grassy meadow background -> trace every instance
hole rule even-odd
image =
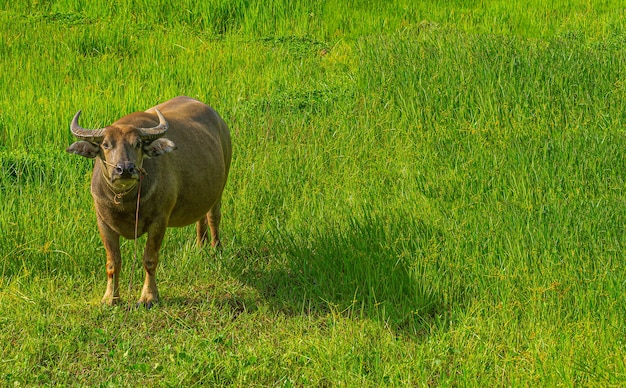
[[[258,0],[164,1],[0,0],[0,385],[178,386],[202,385],[271,386],[574,386],[618,386],[626,384],[626,235],[626,6],[620,1],[318,1]],[[83,127],[103,127],[125,114],[147,108],[180,94],[210,103],[232,128],[234,159],[223,202],[222,252],[194,247],[194,227],[168,230],[157,275],[162,302],[150,311],[99,306],[106,282],[105,257],[88,188],[92,162],[66,153],[71,117],[81,108]],[[130,240],[123,243],[122,298],[131,305],[139,297],[143,271]]]

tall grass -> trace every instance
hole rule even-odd
[[[626,66],[624,7],[618,2],[534,2],[524,5],[501,1],[390,2],[120,1],[111,4],[95,1],[0,2],[0,253],[0,379],[7,384],[125,384],[343,385],[619,385],[625,382],[624,349],[624,174]],[[104,251],[98,237],[89,190],[91,162],[63,153],[72,140],[67,124],[79,108],[86,127],[104,126],[126,113],[146,108],[182,93],[208,102],[222,114],[233,132],[234,160],[224,199],[222,253],[193,248],[193,228],[169,229],[162,251],[159,277],[163,303],[150,312],[99,308],[104,272]],[[142,265],[133,262],[134,243],[124,242],[123,299],[130,301],[137,297]]]

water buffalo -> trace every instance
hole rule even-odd
[[[102,302],[111,305],[119,302],[119,277],[121,266],[120,238],[133,239],[147,232],[147,239],[143,257],[145,281],[138,304],[150,308],[159,298],[155,275],[158,263],[158,254],[167,227],[181,227],[196,222],[197,242],[202,245],[208,239],[207,226],[210,227],[212,247],[220,244],[219,233],[221,196],[228,176],[232,151],[230,135],[226,124],[212,108],[203,103],[188,97],[180,96],[142,112],[132,113],[101,129],[89,130],[78,126],[80,111],[73,117],[70,131],[79,140],[68,147],[67,152],[95,159],[91,183],[91,193],[94,201],[100,235],[106,250],[107,287]]]

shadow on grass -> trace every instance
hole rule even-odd
[[[261,295],[273,308],[286,314],[318,315],[339,314],[349,317],[375,319],[398,331],[412,335],[418,335],[424,332],[425,326],[445,309],[443,299],[428,277],[422,262],[425,244],[442,238],[441,232],[419,220],[403,219],[384,221],[366,214],[362,219],[350,219],[346,227],[332,226],[305,236],[297,235],[279,230],[273,232],[273,241],[256,250],[242,251],[235,255],[230,266],[233,276],[258,290]]]

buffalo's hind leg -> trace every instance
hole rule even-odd
[[[208,222],[211,232],[211,239],[212,239],[211,243],[212,247],[220,247],[221,243],[219,235],[219,228],[221,220],[221,199],[218,200],[207,214]]]
[[[197,245],[201,247],[205,245],[207,241],[208,237],[208,215],[204,215],[201,219],[197,221],[196,225],[197,239]]]
[[[208,230],[210,227],[211,237],[211,247],[219,247],[221,243],[219,236],[219,227],[221,220],[221,200],[218,200],[207,214],[207,215],[198,220],[196,224],[197,238],[197,244],[202,247],[208,240]]]

